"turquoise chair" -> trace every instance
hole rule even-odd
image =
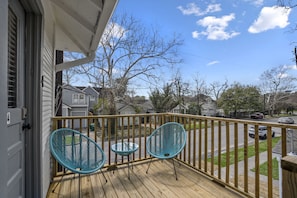
[[[59,163],[61,165],[65,168],[75,173],[79,174],[79,197],[81,192],[80,187],[80,174],[90,174],[95,172],[102,168],[105,163],[106,159],[104,152],[101,148],[96,142],[80,132],[72,129],[66,128],[62,128],[56,130],[51,133],[50,138],[50,150],[53,156]],[[103,172],[101,171],[106,181],[107,183],[107,180]],[[58,183],[53,189],[53,193],[57,186],[60,182]]]
[[[184,149],[186,142],[187,137],[186,132],[184,128],[181,124],[174,122],[169,122],[167,123],[162,125],[152,132],[152,134],[148,137],[146,145],[147,152],[153,157],[160,159],[172,159],[175,175],[177,181],[177,176],[174,161],[173,159]],[[151,158],[151,160],[148,166],[146,173],[148,173],[148,172],[151,162],[153,158]]]

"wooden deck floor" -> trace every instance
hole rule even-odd
[[[134,164],[132,169],[130,168],[130,181],[128,178],[128,169],[126,165],[121,165],[116,171],[107,171],[103,170],[108,182],[106,183],[101,172],[88,176],[81,176],[81,197],[87,198],[104,197],[108,198],[113,197],[118,197],[122,198],[129,197],[170,197],[180,197],[185,198],[189,197],[202,198],[220,198],[224,197],[228,198],[237,197],[242,197],[211,181],[205,177],[185,166],[177,166],[177,170],[178,180],[175,179],[174,170],[170,161],[153,161],[147,175],[146,172],[148,163],[142,163]],[[78,197],[78,176],[74,177],[73,176],[66,178],[59,184],[54,192],[51,190],[56,183],[55,181],[51,186],[47,198],[53,198],[64,197],[62,198]]]

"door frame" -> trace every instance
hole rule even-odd
[[[31,125],[31,129],[25,131],[25,142],[26,146],[25,155],[25,190],[26,188],[25,196],[28,197],[37,198],[42,197],[44,193],[42,192],[43,188],[42,171],[42,133],[41,128],[42,119],[40,115],[42,115],[41,100],[42,96],[41,79],[41,71],[42,59],[41,52],[42,54],[43,15],[37,0],[21,0],[25,10],[26,20],[26,39],[25,46],[26,50],[25,55],[25,91],[25,105],[28,110],[28,115],[26,121]]]

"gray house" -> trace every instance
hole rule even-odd
[[[170,111],[173,113],[180,113],[185,114],[188,108],[188,105],[186,104],[179,104]]]
[[[85,92],[73,86],[69,85],[63,85],[62,97],[63,107],[62,112],[62,116],[88,116],[89,108],[89,96],[85,94]],[[82,127],[87,127],[87,121],[83,119]],[[78,123],[74,123],[74,128],[78,128],[80,124],[80,123],[76,122]],[[70,126],[70,123],[66,123],[67,126]]]
[[[210,97],[205,95],[204,94],[202,98],[201,96],[201,101],[203,102],[200,102],[201,106],[201,115],[209,116],[213,116],[216,115],[217,109],[216,102]],[[189,108],[190,104],[189,102],[195,103],[196,102],[196,98],[194,98],[190,100],[186,104],[182,104],[178,105],[170,111],[173,113],[187,113],[187,111]]]
[[[99,88],[96,88],[88,86],[88,87],[83,88],[84,93],[87,95],[88,99],[88,110],[90,111],[94,110],[95,105],[97,105],[99,100],[100,93]]]
[[[209,116],[215,116],[217,112],[217,106],[215,101],[210,97],[206,97],[205,100],[205,101],[202,106],[201,113],[202,115]]]
[[[0,82],[0,89],[2,93],[0,97],[0,115],[1,119],[0,124],[1,131],[0,146],[0,197],[5,198],[27,197],[32,198],[45,198],[51,181],[51,157],[49,149],[49,136],[52,130],[51,125],[51,119],[55,114],[55,84],[56,74],[64,69],[89,62],[93,60],[99,41],[118,0],[95,1],[91,0],[11,0],[0,0]],[[57,50],[77,52],[84,54],[84,58],[61,64]]]

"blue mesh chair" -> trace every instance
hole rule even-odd
[[[80,174],[88,174],[93,173],[97,171],[102,168],[105,163],[106,158],[104,152],[101,148],[96,142],[80,132],[72,129],[66,128],[58,129],[51,133],[50,138],[50,150],[53,156],[59,163],[61,165],[65,168],[75,173],[79,174],[79,197],[80,195]],[[107,180],[103,172],[102,173],[107,183]],[[59,183],[53,188],[53,192],[56,187]]]
[[[152,132],[152,133],[148,138],[146,145],[147,151],[151,156],[160,159],[172,159],[175,175],[177,181],[177,176],[176,172],[173,158],[175,158],[183,149],[185,147],[186,141],[187,135],[186,137],[186,132],[184,128],[181,124],[174,122],[169,122],[167,123],[162,125]],[[148,172],[152,159],[151,160],[148,166],[146,173],[148,173]]]

